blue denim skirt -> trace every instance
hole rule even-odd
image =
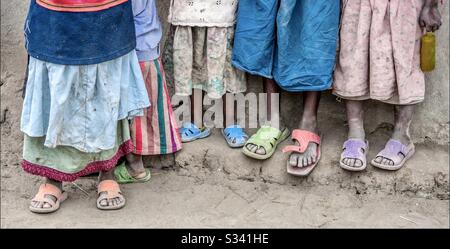
[[[130,0],[121,4],[104,10],[91,12],[63,12],[50,10],[39,5],[35,0],[31,0],[28,14],[25,23],[24,31],[25,35],[25,45],[29,55],[42,61],[67,65],[77,65],[96,64],[115,59],[128,53],[136,48],[136,38],[133,14]]]
[[[273,79],[285,90],[290,92],[319,91],[330,89],[332,82],[332,75],[335,64],[340,16],[340,0],[241,0],[239,3],[236,32],[235,36],[232,62],[235,67],[249,73]]]

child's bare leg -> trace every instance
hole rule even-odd
[[[193,89],[193,91],[191,97],[191,107],[192,121],[198,128],[202,128],[203,126],[203,91],[199,89]]]
[[[33,201],[31,201],[31,206],[35,208],[38,208],[47,209],[52,207],[49,203],[45,202]],[[62,192],[62,182],[57,181],[47,178],[45,178],[45,183],[53,185],[60,189]],[[57,198],[55,196],[51,195],[45,195],[45,198],[48,198],[54,201],[55,203],[57,200]]]
[[[318,129],[317,114],[321,96],[321,92],[304,92],[304,109],[301,121],[299,125],[299,129],[305,130],[316,133],[318,133]],[[289,159],[290,165],[294,167],[305,167],[314,164],[317,160],[318,155],[317,152],[317,144],[313,143],[309,143],[309,144],[304,154],[296,153],[292,153]]]
[[[346,100],[346,106],[347,120],[349,128],[348,135],[348,139],[356,139],[365,140],[364,120],[363,101]],[[361,167],[363,163],[360,159],[350,158],[345,158],[341,161],[348,166],[353,167]]]
[[[273,99],[272,98],[272,93],[276,93],[280,94],[280,88],[277,84],[273,79],[263,78],[263,80],[264,92],[267,93],[267,118],[268,120],[272,120],[272,114],[280,117],[280,120],[279,129],[284,131],[285,125],[281,117],[282,116],[277,113],[272,113],[272,109],[271,107]],[[279,109],[275,109],[274,112],[279,112]]]
[[[224,94],[222,98],[223,104],[224,121],[223,122],[224,128],[234,125],[237,123],[236,116],[236,109],[233,101],[227,101],[227,94]]]
[[[271,105],[272,101],[273,101],[271,97],[272,93],[280,93],[280,89],[279,87],[273,79],[263,78],[263,80],[264,92],[267,93],[267,120],[271,120],[272,114],[272,110]],[[263,147],[259,147],[259,146],[248,142],[246,146],[249,151],[262,155],[266,155],[266,151]],[[278,116],[280,117],[280,122],[279,127],[280,131],[285,129],[285,125],[281,117],[278,112]],[[274,115],[277,115],[277,113],[274,113]],[[280,110],[276,110],[274,111],[278,111]]]
[[[411,143],[410,132],[409,133],[410,126],[415,108],[415,105],[397,105],[394,110],[395,116],[395,124],[394,131],[391,138],[400,141],[402,144],[407,145]],[[379,156],[374,159],[378,163],[391,166],[395,164],[392,160]]]
[[[104,207],[111,206],[118,206],[124,202],[124,198],[117,197],[110,199],[106,198],[100,201],[100,205]],[[105,180],[114,180],[115,182],[114,169],[113,169],[109,171],[104,171],[100,172],[99,178],[99,182],[101,182]],[[101,193],[99,193],[99,198],[102,198],[102,196],[108,194],[105,192]]]
[[[146,175],[146,173],[142,158],[142,157],[143,156],[131,153],[126,156],[126,162],[127,160],[126,166],[129,173],[133,178],[137,179],[144,178]]]

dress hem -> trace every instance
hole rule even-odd
[[[64,182],[72,182],[80,177],[92,174],[101,171],[109,171],[115,167],[120,158],[132,152],[134,148],[131,138],[119,146],[118,150],[114,156],[110,159],[102,161],[97,161],[89,163],[84,169],[78,172],[74,173],[67,173],[63,172],[41,165],[30,162],[26,160],[22,160],[21,164],[24,171],[31,174],[49,178],[57,181]]]

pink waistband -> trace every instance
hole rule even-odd
[[[45,8],[56,11],[67,12],[91,12],[103,10],[119,5],[128,1],[129,0],[35,0],[39,5]]]

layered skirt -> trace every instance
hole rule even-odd
[[[74,66],[55,64],[42,61],[31,57],[29,65],[28,77],[21,121],[21,129],[25,134],[25,138],[23,154],[23,168],[28,172],[62,181],[73,181],[78,177],[98,171],[111,169],[120,157],[132,151],[133,147],[129,132],[128,119],[143,115],[143,109],[149,107],[150,103],[136,54],[135,50],[116,59],[98,64]]]

